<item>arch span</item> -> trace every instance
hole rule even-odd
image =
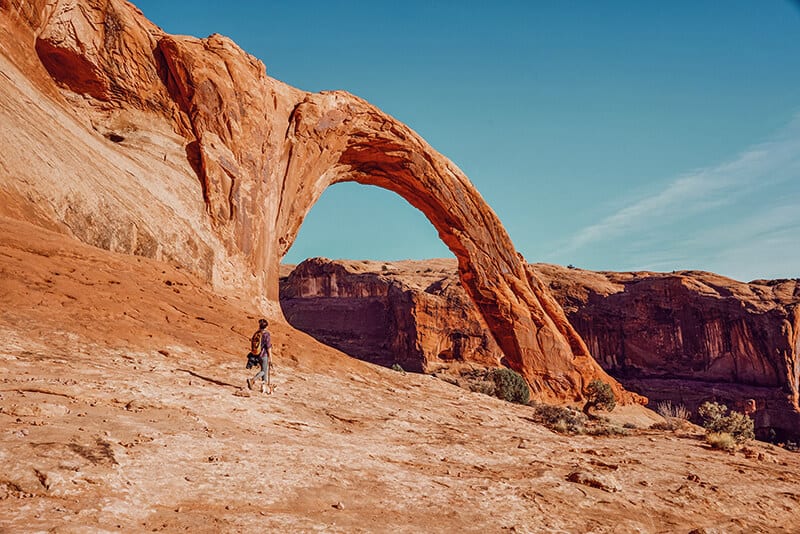
[[[130,123],[126,128],[148,132],[166,125],[177,135],[157,137],[176,154],[185,152],[185,160],[169,167],[182,180],[162,186],[150,177],[137,179],[138,197],[117,196],[114,183],[129,187],[109,168],[98,182],[87,181],[86,188],[105,188],[110,215],[87,206],[70,206],[73,222],[84,220],[116,229],[128,224],[149,230],[148,243],[176,243],[168,257],[207,277],[218,289],[263,295],[261,307],[276,316],[280,315],[278,284],[280,259],[290,247],[306,214],[329,184],[351,180],[392,190],[423,212],[458,259],[460,280],[479,308],[511,366],[523,374],[539,399],[580,399],[586,383],[597,376],[612,384],[624,401],[637,399],[602,371],[553,298],[517,254],[503,226],[462,172],[410,129],[359,98],[340,92],[309,94],[267,77],[265,65],[219,34],[204,39],[168,35],[144,18],[131,4],[118,0],[77,0],[73,2],[8,0],[0,3],[0,21],[21,36],[11,51],[17,65],[39,65],[34,82],[66,108],[72,105],[60,97],[53,80],[63,89],[84,94],[97,130],[115,131],[118,115]],[[118,251],[159,256],[159,246],[136,248],[136,238]],[[136,158],[167,154],[144,136],[138,140],[153,153],[137,152]],[[151,222],[166,219],[163,213],[172,213],[170,224],[160,226]],[[178,208],[171,188],[182,190]],[[77,68],[64,70],[62,62],[68,60]],[[206,210],[194,209],[203,202]]]
[[[561,399],[579,397],[587,382],[597,377],[614,384],[622,396],[624,390],[594,362],[585,344],[567,320],[562,310],[516,251],[501,222],[460,169],[433,149],[415,132],[364,101],[341,91],[306,96],[290,115],[285,154],[286,165],[284,199],[293,199],[292,208],[279,213],[279,256],[283,256],[292,244],[304,218],[325,189],[332,184],[348,181],[385,188],[396,193],[422,212],[435,227],[440,237],[458,259],[460,281],[480,310],[511,367],[525,375],[538,399]]]

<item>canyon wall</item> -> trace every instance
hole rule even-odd
[[[422,267],[411,262],[405,268],[403,261],[389,264],[366,261],[362,262],[313,258],[302,263],[281,279],[280,296],[284,315],[291,325],[352,356],[384,366],[399,364],[404,370],[431,373],[467,362],[489,367],[499,367],[503,356],[481,316],[458,282],[455,260],[433,260]]]
[[[756,402],[755,420],[763,435],[769,429],[795,437],[800,433],[800,412],[797,407],[800,372],[800,280],[765,280],[743,283],[714,274],[694,271],[671,273],[601,273],[542,264],[530,265],[566,311],[567,315],[603,367],[629,389],[650,397],[653,407],[659,400],[681,403],[693,410],[702,402],[713,399],[740,408],[750,399]],[[487,366],[499,366],[501,354],[490,343],[482,344],[480,332],[484,326],[458,283],[454,261],[442,260],[380,264],[315,259],[303,263],[281,282],[282,304],[292,325],[355,356],[383,352],[381,363],[405,360],[410,368],[431,372],[446,369],[452,361],[440,348],[451,347],[462,331],[469,342],[459,346],[458,361]],[[349,311],[380,294],[383,317],[393,318],[392,327],[378,330]],[[349,337],[354,328],[363,329],[358,352],[339,342],[337,336]],[[403,298],[391,297],[390,286]],[[363,319],[374,317],[365,309]]]
[[[265,65],[219,34],[201,38],[167,35],[124,0],[1,0],[0,5],[0,142],[12,149],[0,152],[0,213],[46,227],[103,249],[166,260],[203,278],[219,292],[250,295],[254,308],[276,320],[283,320],[278,301],[279,262],[293,242],[307,213],[327,187],[341,181],[355,181],[392,190],[425,214],[457,259],[459,278],[505,356],[507,364],[525,376],[536,399],[580,399],[587,383],[596,377],[608,381],[625,403],[643,400],[626,392],[599,367],[553,297],[522,261],[500,221],[458,167],[440,154],[409,128],[363,100],[341,91],[306,93],[267,76]]]
[[[594,272],[539,264],[533,267],[565,309],[569,318],[605,369],[629,388],[648,396],[653,404],[664,399],[682,403],[693,409],[706,400],[715,399],[741,408],[748,398],[756,401],[755,422],[762,429],[771,428],[796,438],[800,435],[800,412],[798,408],[798,392],[800,388],[800,279],[760,280],[744,283],[711,273],[695,271],[668,273],[636,272],[632,273]]]

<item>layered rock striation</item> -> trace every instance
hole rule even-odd
[[[603,367],[628,387],[647,395],[654,401],[671,400],[695,408],[705,400],[716,399],[740,407],[748,398],[756,401],[756,424],[762,428],[773,428],[796,437],[800,435],[800,412],[797,407],[800,388],[800,279],[760,280],[744,283],[708,272],[686,271],[671,273],[636,272],[632,273],[592,272],[549,265],[536,264],[535,269],[565,309],[568,316]]]
[[[579,399],[586,384],[595,377],[609,381],[625,400],[636,400],[603,372],[546,288],[525,265],[500,222],[462,172],[406,126],[361,99],[340,91],[308,94],[268,77],[264,65],[220,34],[203,39],[169,35],[148,21],[134,6],[122,0],[4,0],[0,3],[1,143],[16,148],[0,154],[2,207],[0,213],[64,232],[90,244],[110,250],[155,258],[181,265],[207,280],[218,292],[248,293],[265,314],[281,319],[278,301],[279,261],[291,245],[306,214],[329,185],[347,180],[391,189],[425,214],[458,260],[459,277],[511,367],[524,374],[538,399]]]
[[[717,400],[739,408],[749,400],[755,400],[755,418],[763,437],[769,429],[794,437],[800,435],[800,412],[797,407],[800,376],[800,280],[765,280],[743,283],[711,273],[692,271],[669,273],[600,273],[537,263],[531,266],[564,308],[570,320],[606,370],[628,388],[650,397],[654,405],[661,400],[684,404],[694,410],[705,400]],[[300,329],[357,357],[383,350],[383,361],[407,361],[408,367],[432,371],[451,361],[440,352],[454,333],[475,341],[463,345],[457,360],[480,365],[500,365],[500,354],[479,343],[482,325],[458,282],[454,262],[445,260],[375,264],[314,259],[303,263],[281,282],[282,303],[289,321]],[[380,293],[383,317],[393,317],[393,326],[359,340],[360,352],[338,342],[336,335],[349,336],[354,324],[364,324],[349,313]],[[381,288],[402,288],[403,299],[382,297],[388,293],[364,281],[380,280]],[[370,339],[386,344],[380,349]]]
[[[454,260],[433,260],[421,268],[414,262],[398,262],[390,264],[366,261],[332,261],[321,258],[313,258],[303,262],[281,279],[280,288],[281,305],[286,318],[291,325],[352,356],[384,366],[399,364],[405,371],[432,372],[463,363],[492,367],[500,366],[503,354],[492,337],[481,315],[458,282]]]

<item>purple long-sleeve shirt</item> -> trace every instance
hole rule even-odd
[[[264,329],[262,332],[261,347],[261,351],[259,355],[262,359],[267,356],[267,352],[271,347],[271,336],[268,330]]]

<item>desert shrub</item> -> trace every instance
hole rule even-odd
[[[712,426],[716,425],[723,418],[727,415],[728,409],[726,405],[714,402],[707,401],[698,408],[698,415],[702,421],[702,425],[707,429],[713,431],[717,430]]]
[[[456,377],[449,375],[445,373],[432,373],[431,377],[432,376],[450,384],[461,387],[464,387],[462,383]]]
[[[687,421],[683,419],[672,417],[665,417],[664,421],[653,423],[649,428],[654,430],[673,431],[678,430],[683,428],[687,425]]]
[[[670,401],[657,403],[656,412],[664,418],[663,422],[655,423],[649,427],[656,430],[663,430],[674,431],[685,427],[691,416],[691,412],[683,405],[673,405]]]
[[[712,448],[729,451],[735,450],[737,445],[737,441],[734,436],[726,432],[711,432],[706,435],[706,441]]]
[[[583,408],[583,412],[588,416],[591,416],[590,409],[593,408],[611,411],[615,408],[616,403],[616,399],[610,385],[598,379],[591,381],[587,387],[586,392],[587,401]]]
[[[623,424],[623,428],[631,430],[632,429],[636,429],[639,427],[634,423],[630,422],[626,422]]]
[[[507,401],[522,404],[527,404],[530,398],[530,392],[527,384],[524,378],[519,373],[507,368],[494,369],[489,375],[495,385],[495,396]]]
[[[702,421],[702,426],[706,429],[708,434],[729,434],[738,444],[754,438],[754,424],[752,419],[746,415],[735,411],[729,411],[726,405],[713,402],[705,402],[698,409],[698,414]]]
[[[656,412],[666,419],[674,418],[677,419],[681,419],[687,421],[691,418],[691,412],[683,404],[674,405],[669,401],[657,403]]]
[[[629,430],[623,427],[606,422],[599,422],[587,427],[586,432],[587,434],[595,436],[624,436],[630,434]]]
[[[567,407],[563,407],[544,404],[534,405],[534,411],[535,419],[554,431],[561,433],[566,433],[581,434],[585,432],[585,426],[587,419],[585,415],[579,411]]]
[[[468,386],[471,391],[491,396],[496,396],[496,387],[494,381],[486,380],[477,380],[469,382]]]
[[[395,371],[403,373],[405,373],[404,369],[402,367],[399,363],[394,363],[391,367],[392,370]]]

